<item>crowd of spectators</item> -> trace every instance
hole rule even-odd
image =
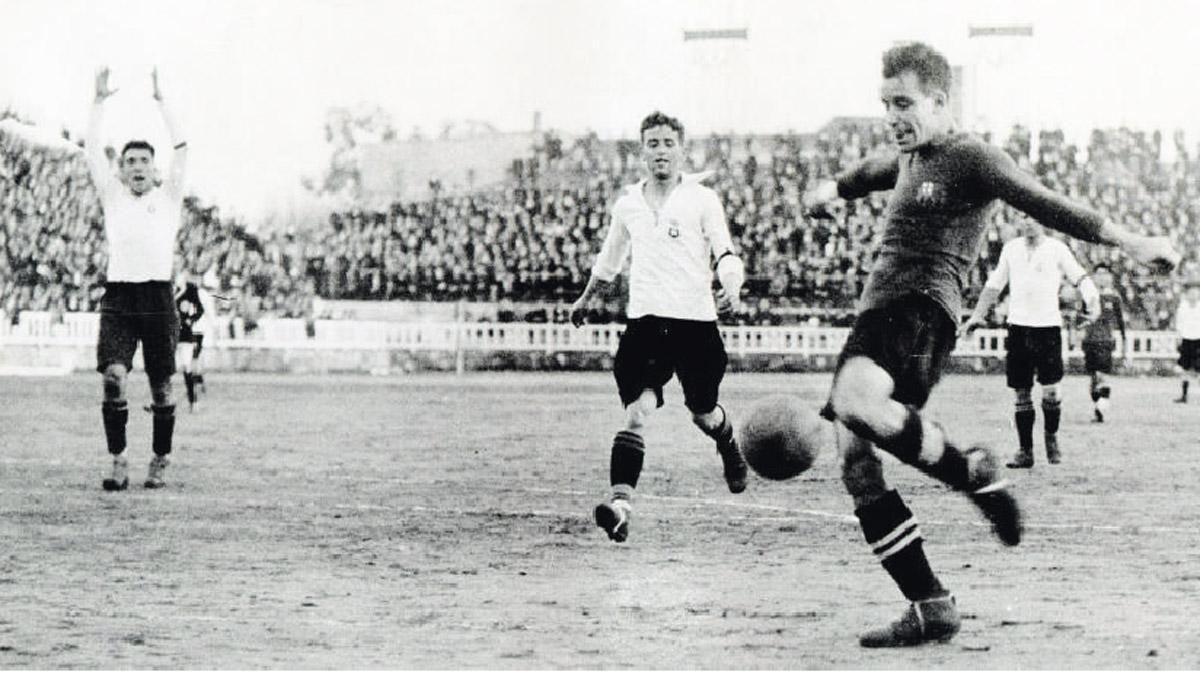
[[[605,142],[587,135],[568,145],[551,137],[515,172],[511,184],[470,194],[438,196],[423,203],[395,203],[389,211],[334,213],[326,230],[309,234],[325,255],[308,268],[322,297],[372,299],[444,299],[569,301],[581,290],[604,233],[606,209],[621,189],[639,176],[636,142]],[[748,268],[747,304],[738,320],[745,323],[848,322],[871,264],[887,195],[882,192],[835,209],[832,220],[805,218],[800,197],[812,180],[833,176],[858,159],[889,150],[886,132],[879,120],[844,119],[811,136],[709,137],[689,140],[686,156],[688,170],[713,172],[706,181],[722,198],[733,237]],[[1016,126],[1002,145],[1026,171],[1034,172],[1045,184],[1087,204],[1112,219],[1146,233],[1171,235],[1186,256],[1185,274],[1195,272],[1200,220],[1200,165],[1176,136],[1173,160],[1164,161],[1161,135],[1118,129],[1095,131],[1083,152],[1058,131],[1031,132]],[[1172,283],[1133,267],[1114,248],[1069,242],[1088,265],[1106,262],[1114,267],[1135,326],[1168,327],[1176,296]],[[1006,206],[995,211],[976,265],[970,271],[966,296],[972,302],[1020,215]]]
[[[640,176],[636,141],[605,142],[590,134],[568,142],[548,134],[542,144],[516,163],[506,184],[464,192],[446,190],[420,202],[396,202],[389,209],[336,211],[322,227],[254,232],[194,198],[188,198],[179,243],[180,266],[234,300],[230,308],[252,326],[260,314],[312,318],[313,299],[545,302],[546,309],[533,320],[564,320],[565,308],[584,286],[605,231],[607,209],[622,188]],[[887,151],[886,131],[878,120],[841,119],[812,135],[717,136],[688,139],[686,170],[713,172],[705,181],[719,193],[749,276],[740,323],[848,323],[869,269],[887,195],[881,193],[837,208],[829,220],[805,217],[800,196],[813,180],[830,177],[862,157]],[[0,307],[10,318],[22,309],[69,311],[97,309],[105,260],[101,211],[80,153],[31,142],[4,126],[0,130]],[[1194,273],[1200,234],[1200,159],[1188,153],[1180,136],[1174,137],[1170,162],[1163,158],[1163,136],[1122,129],[1095,131],[1083,152],[1055,130],[1033,134],[1017,126],[1001,145],[1046,184],[1142,232],[1171,235],[1187,259],[1185,272]],[[1086,264],[1113,264],[1135,327],[1169,327],[1176,296],[1170,282],[1144,274],[1110,248],[1071,242]],[[1018,214],[998,208],[968,285],[968,302],[972,301]],[[620,299],[595,310],[597,320],[620,315]]]
[[[82,154],[66,133],[51,138],[9,112],[0,113],[0,316],[14,322],[22,310],[55,312],[97,311],[103,292],[103,275],[108,257],[103,234],[103,213]],[[251,327],[259,315],[298,317],[312,315],[313,285],[302,266],[292,266],[277,246],[249,233],[241,223],[220,217],[218,207],[202,205],[194,196],[184,200],[184,216],[177,244],[178,269],[203,281],[231,302],[223,309],[239,316]]]

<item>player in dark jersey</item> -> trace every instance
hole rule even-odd
[[[1082,343],[1085,360],[1085,367],[1090,379],[1090,393],[1094,408],[1094,422],[1101,423],[1105,420],[1104,415],[1110,407],[1111,386],[1105,376],[1113,372],[1113,352],[1119,343],[1122,361],[1127,359],[1127,345],[1125,324],[1121,299],[1115,289],[1112,270],[1105,263],[1094,267],[1092,277],[1100,293],[1100,316],[1086,325]],[[1118,344],[1116,338],[1116,331],[1121,336]]]
[[[204,335],[199,321],[206,311],[196,283],[186,279],[183,289],[176,298],[176,304],[180,317],[179,354],[177,359],[183,373],[189,406],[189,411],[194,412],[198,403],[197,387],[203,382],[203,376],[199,369],[199,359],[203,346]]]
[[[963,449],[921,411],[955,343],[966,276],[977,257],[990,211],[999,199],[1049,227],[1087,241],[1117,245],[1137,261],[1170,269],[1180,260],[1166,238],[1140,236],[1104,220],[1100,215],[1045,188],[1002,151],[955,129],[949,98],[951,72],[945,57],[922,43],[894,47],[884,54],[881,96],[899,153],[863,161],[834,180],[821,183],[805,196],[810,212],[821,213],[835,198],[856,199],[873,191],[892,190],[879,252],[860,300],[858,317],[838,361],[829,401],[823,413],[836,421],[843,481],[852,497],[864,536],[911,605],[897,622],[862,635],[859,643],[867,647],[896,647],[951,639],[962,623],[953,598],[933,572],[923,550],[919,524],[898,493],[886,486],[877,447],[968,496],[989,520],[1000,539],[1011,546],[1020,542],[1020,511],[991,450],[977,446]]]

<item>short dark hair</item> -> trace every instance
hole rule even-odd
[[[120,157],[123,159],[126,153],[131,150],[143,149],[149,151],[153,158],[155,155],[155,149],[150,143],[144,140],[131,140],[126,143],[121,150]]]
[[[1107,263],[1097,263],[1093,268],[1092,273],[1095,274],[1102,272],[1107,272],[1115,276],[1115,273],[1112,267]]]
[[[676,118],[668,116],[660,111],[656,110],[644,118],[640,126],[639,138],[644,141],[644,133],[649,129],[659,126],[668,126],[677,132],[681,142],[684,138],[684,125]]]
[[[952,81],[952,71],[946,58],[940,53],[926,44],[919,42],[912,42],[893,47],[884,53],[882,74],[884,78],[900,77],[904,72],[911,71],[916,75],[923,91],[928,93],[932,90],[939,90],[949,95]]]

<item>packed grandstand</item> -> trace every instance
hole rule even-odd
[[[315,319],[328,310],[313,300],[466,300],[493,303],[498,320],[565,321],[567,306],[583,287],[606,228],[606,209],[622,186],[639,178],[637,142],[602,140],[590,133],[567,141],[548,133],[500,184],[466,190],[446,190],[419,201],[396,201],[385,209],[340,209],[317,226],[265,229],[221,215],[219,206],[188,197],[178,245],[179,266],[231,301],[226,309],[251,327],[263,316]],[[732,233],[746,263],[748,278],[744,308],[734,322],[755,325],[811,323],[846,325],[869,268],[886,193],[850,204],[824,220],[805,217],[800,197],[811,180],[831,176],[858,158],[886,151],[886,133],[880,120],[838,119],[811,134],[696,137],[688,140],[688,168],[713,172],[707,181],[722,197]],[[0,126],[0,316],[15,323],[21,311],[96,311],[101,296],[105,258],[102,213],[81,154],[25,139],[10,112],[7,126]],[[1170,234],[1185,257],[1182,274],[1195,274],[1200,235],[1200,151],[1189,153],[1181,138],[1123,128],[1093,131],[1084,148],[1068,142],[1062,132],[1013,128],[1007,138],[993,139],[1050,187],[1087,203],[1111,219],[1152,234]],[[1070,245],[1088,266],[1104,261],[1114,266],[1133,328],[1168,329],[1177,295],[1171,281],[1142,275],[1113,250],[1072,241]],[[1004,208],[996,211],[966,294],[973,300],[1018,215]],[[595,311],[594,321],[620,320],[620,298]]]

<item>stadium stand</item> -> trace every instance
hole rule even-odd
[[[350,210],[333,213],[322,227],[256,232],[194,198],[187,199],[178,252],[181,264],[230,301],[225,309],[240,332],[252,332],[266,319],[303,319],[311,335],[316,321],[329,317],[318,300],[484,301],[496,308],[487,321],[564,322],[567,306],[583,286],[603,236],[606,209],[621,188],[638,177],[637,143],[584,136],[567,142],[550,134],[527,157],[516,161],[505,184],[396,204],[385,210]],[[722,196],[734,239],[743,252],[749,278],[747,302],[737,324],[847,326],[873,256],[872,243],[887,198],[880,194],[839,209],[829,221],[804,217],[799,199],[810,180],[831,176],[857,159],[886,150],[885,130],[877,119],[836,119],[814,134],[691,138],[687,148],[689,169],[714,171],[708,182]],[[71,151],[67,133],[54,145],[30,142],[13,113],[0,113],[0,314],[14,326],[22,312],[47,312],[53,325],[69,313],[97,310],[105,260],[101,212],[81,156]],[[1002,146],[1049,186],[1085,201],[1109,217],[1151,233],[1170,233],[1185,256],[1184,274],[1195,273],[1200,242],[1200,158],[1189,153],[1176,135],[1170,161],[1164,158],[1162,134],[1123,129],[1095,130],[1082,151],[1057,131],[1029,132],[1016,126]],[[1071,243],[1086,264],[1112,263],[1135,329],[1168,328],[1175,297],[1169,281],[1143,276],[1108,248]],[[999,209],[971,278],[970,302],[996,259],[1013,214]],[[620,317],[619,299],[590,318],[602,323]]]

